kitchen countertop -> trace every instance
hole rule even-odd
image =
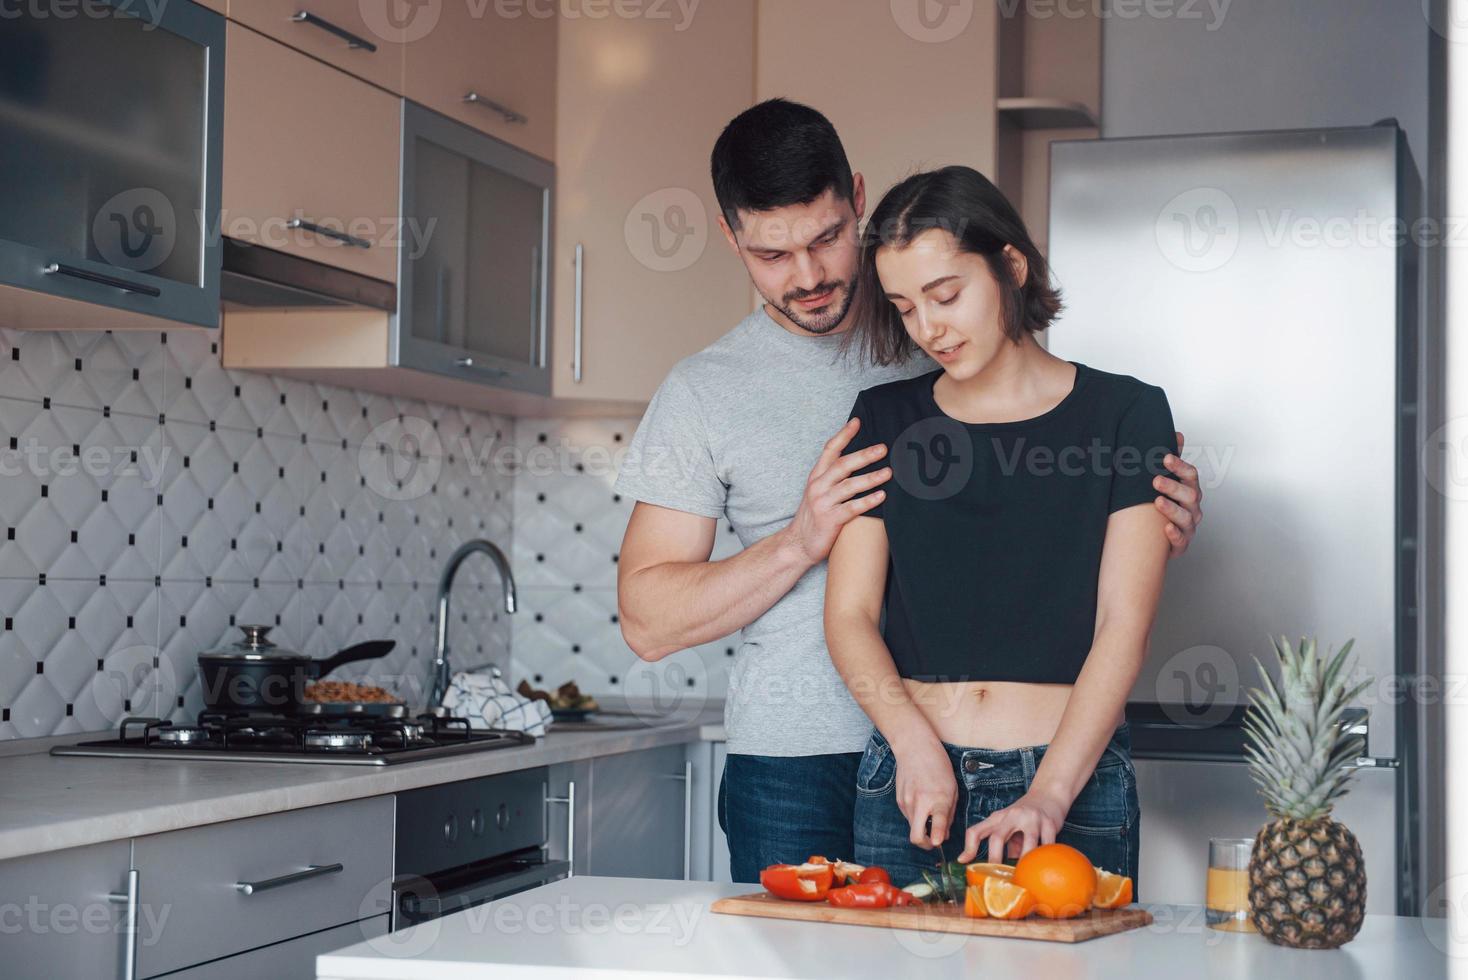
[[[318,957],[318,980],[514,980],[577,975],[602,979],[673,975],[704,978],[954,977],[999,976],[1058,978],[1185,976],[1351,980],[1380,977],[1409,977],[1420,980],[1447,975],[1447,920],[1368,915],[1357,939],[1336,951],[1293,950],[1272,945],[1257,935],[1218,932],[1204,926],[1200,907],[1152,905],[1153,926],[1072,945],[1031,940],[966,936],[713,914],[708,908],[717,897],[752,892],[753,886],[579,876]]]
[[[488,775],[694,741],[722,741],[722,702],[710,702],[699,710],[657,723],[626,719],[635,727],[597,731],[551,731],[534,744],[442,759],[374,767],[369,766],[50,756],[44,751],[0,756],[0,860],[400,791]],[[46,740],[47,744],[82,741],[95,735]]]

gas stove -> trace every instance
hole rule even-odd
[[[245,761],[380,766],[532,744],[535,738],[522,732],[471,728],[467,719],[426,714],[411,718],[329,714],[306,716],[235,714],[207,711],[200,714],[193,725],[152,718],[127,718],[121,725],[117,737],[52,748],[52,755],[227,761]]]

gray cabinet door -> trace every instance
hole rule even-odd
[[[123,976],[125,906],[108,901],[109,893],[125,893],[130,862],[130,843],[119,841],[0,862],[0,975],[18,977],[45,977],[51,980],[97,980]],[[138,924],[140,938],[156,925],[143,915]]]
[[[554,170],[551,164],[408,101],[403,116],[402,201],[409,246],[400,252],[398,312],[393,363],[488,385],[539,394],[549,392],[549,240]]]
[[[70,17],[27,3],[6,16],[0,35],[0,227],[0,294],[5,286],[203,326],[218,326],[220,251],[218,233],[225,18],[193,3],[149,5],[106,0]],[[58,317],[41,325],[87,326]]]
[[[166,975],[166,980],[282,980],[316,980],[316,956],[384,935],[387,931],[388,916],[382,915],[261,948]]]
[[[592,765],[592,797],[590,811],[589,873],[593,875],[673,879],[684,879],[686,849],[685,826],[688,785],[685,778],[686,747],[676,745],[594,759]]]
[[[589,849],[591,840],[592,760],[583,760],[548,767],[546,788],[547,806],[548,851],[550,859],[571,861],[571,875],[590,874]]]

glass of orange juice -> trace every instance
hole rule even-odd
[[[1205,908],[1205,920],[1210,927],[1225,931],[1249,932],[1254,930],[1249,918],[1249,889],[1248,866],[1254,840],[1250,838],[1214,838],[1209,840],[1209,863],[1207,873]]]

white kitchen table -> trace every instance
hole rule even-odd
[[[640,977],[757,978],[924,980],[947,977],[1094,978],[1207,977],[1345,980],[1432,979],[1448,973],[1446,920],[1369,915],[1357,939],[1337,951],[1305,951],[1280,948],[1253,934],[1222,933],[1205,927],[1200,907],[1150,905],[1156,921],[1151,927],[1076,944],[942,934],[723,915],[709,911],[716,898],[758,890],[752,886],[640,879],[576,877],[318,957],[318,980],[512,980],[562,977],[606,979]]]

